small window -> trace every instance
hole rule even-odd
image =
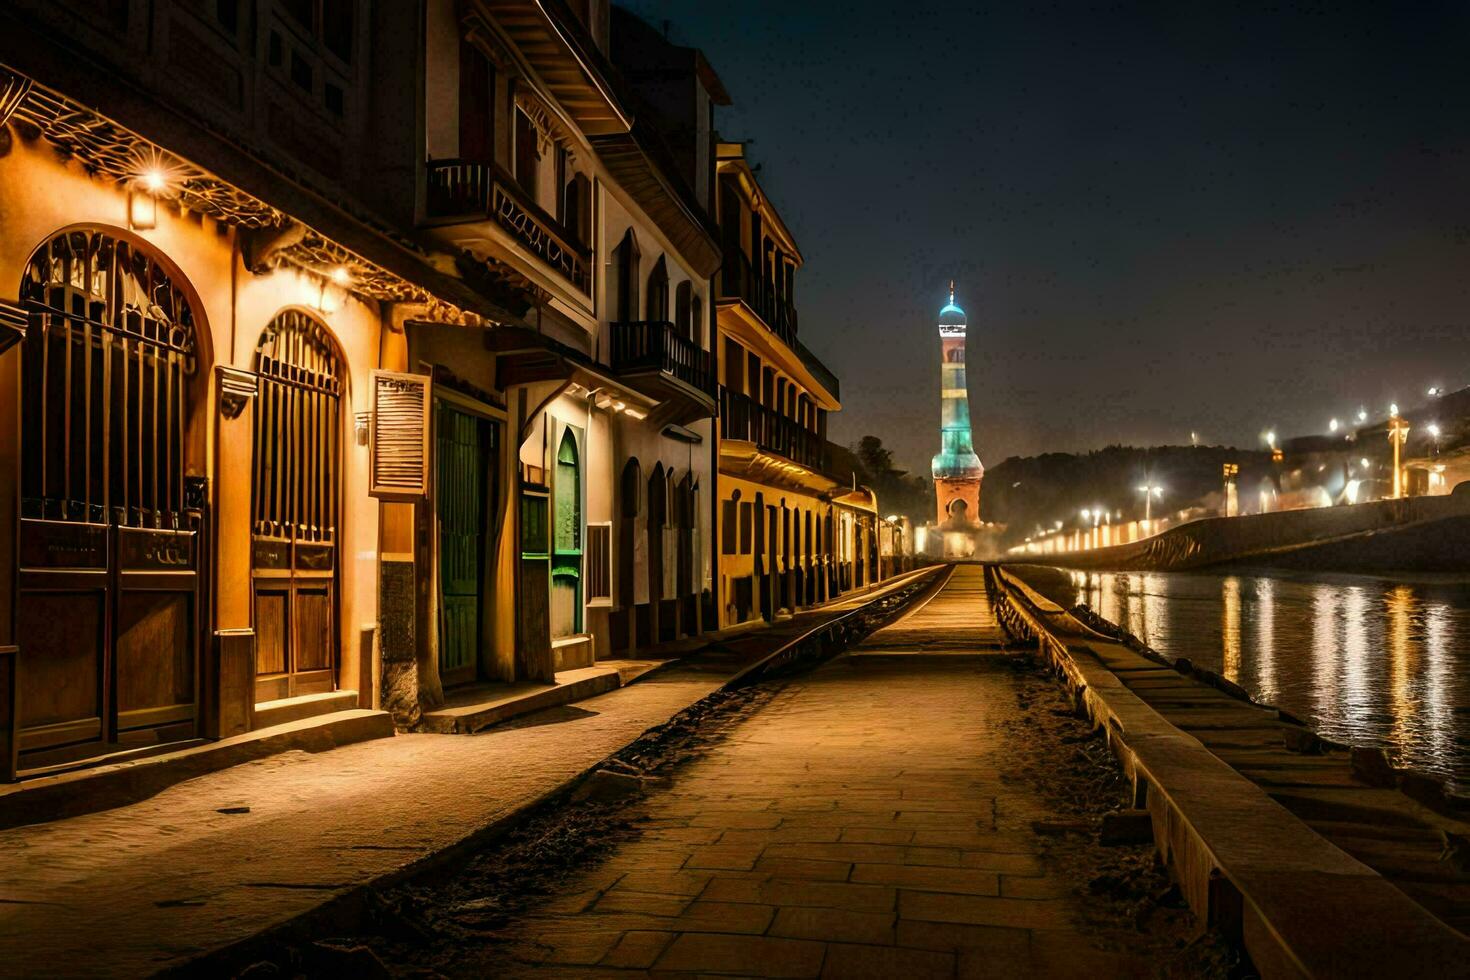
[[[273,67],[281,67],[283,63],[283,46],[281,37],[279,33],[273,30],[269,32],[268,45],[268,62]]]
[[[313,71],[310,62],[297,50],[293,48],[291,55],[290,78],[297,86],[308,92],[312,91],[313,85]]]
[[[610,602],[612,597],[611,587],[612,575],[612,525],[608,522],[587,524],[587,549],[585,559],[586,581],[586,601],[590,604],[600,602]]]
[[[738,503],[733,500],[726,500],[722,502],[721,515],[721,549],[723,555],[737,555],[738,529]]]
[[[332,83],[324,83],[324,103],[329,112],[339,117],[344,114],[345,103],[343,90],[338,86]]]
[[[749,502],[743,502],[740,506],[740,554],[751,554],[753,547],[753,505]]]
[[[647,286],[646,312],[645,319],[652,321],[667,321],[669,317],[668,304],[669,300],[668,277],[665,257],[660,255],[648,277]]]
[[[514,176],[523,189],[534,198],[536,190],[539,156],[536,130],[529,117],[523,112],[518,110],[515,114],[515,172]]]
[[[353,0],[322,0],[322,40],[327,50],[343,61],[350,63],[352,59],[353,37]]]

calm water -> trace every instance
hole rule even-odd
[[[1345,743],[1383,746],[1403,765],[1452,778],[1461,789],[1470,788],[1470,577],[1424,583],[1349,576],[1295,574],[1103,573],[1071,572],[1079,602],[1086,602],[1103,617],[1124,626],[1156,650],[1213,669],[1247,689],[1257,699],[1288,710],[1309,721],[1320,734]]]

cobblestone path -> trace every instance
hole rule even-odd
[[[1122,952],[1098,950],[1074,887],[1049,872],[1033,823],[1054,816],[1031,782],[1013,775],[1018,759],[1048,750],[1044,735],[1019,744],[1029,697],[1020,688],[1048,689],[1048,681],[1018,673],[997,647],[1000,635],[984,601],[979,567],[962,567],[930,602],[868,639],[858,652],[793,682],[642,805],[641,833],[508,930],[506,944],[464,964],[465,972],[652,972],[654,976],[723,973],[764,976],[902,977],[1139,976],[1149,965]]]

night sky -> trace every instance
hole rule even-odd
[[[1083,450],[1113,443],[1187,443],[1192,429],[1206,442],[1253,446],[1267,427],[1289,435],[1325,430],[1329,417],[1419,401],[1426,387],[1470,382],[1470,4],[1268,4],[1245,12],[1235,4],[1018,4],[632,0],[626,4],[679,42],[703,48],[736,102],[716,119],[725,138],[755,138],[748,152],[805,254],[797,288],[801,336],[842,378],[844,410],[831,424],[837,442],[878,434],[910,469],[925,472],[938,443],[937,314],[952,276],[969,317],[969,380],[977,449],[988,466],[1014,454]]]

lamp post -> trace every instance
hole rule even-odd
[[[1390,406],[1390,417],[1388,429],[1389,438],[1393,448],[1393,491],[1392,496],[1396,499],[1405,496],[1405,490],[1401,460],[1401,449],[1407,438],[1410,428],[1407,422],[1399,415],[1398,406],[1395,404]]]
[[[1144,494],[1145,498],[1145,516],[1144,521],[1145,525],[1151,527],[1151,502],[1154,496],[1161,496],[1163,491],[1163,487],[1155,485],[1150,482],[1138,487],[1138,491]]]

